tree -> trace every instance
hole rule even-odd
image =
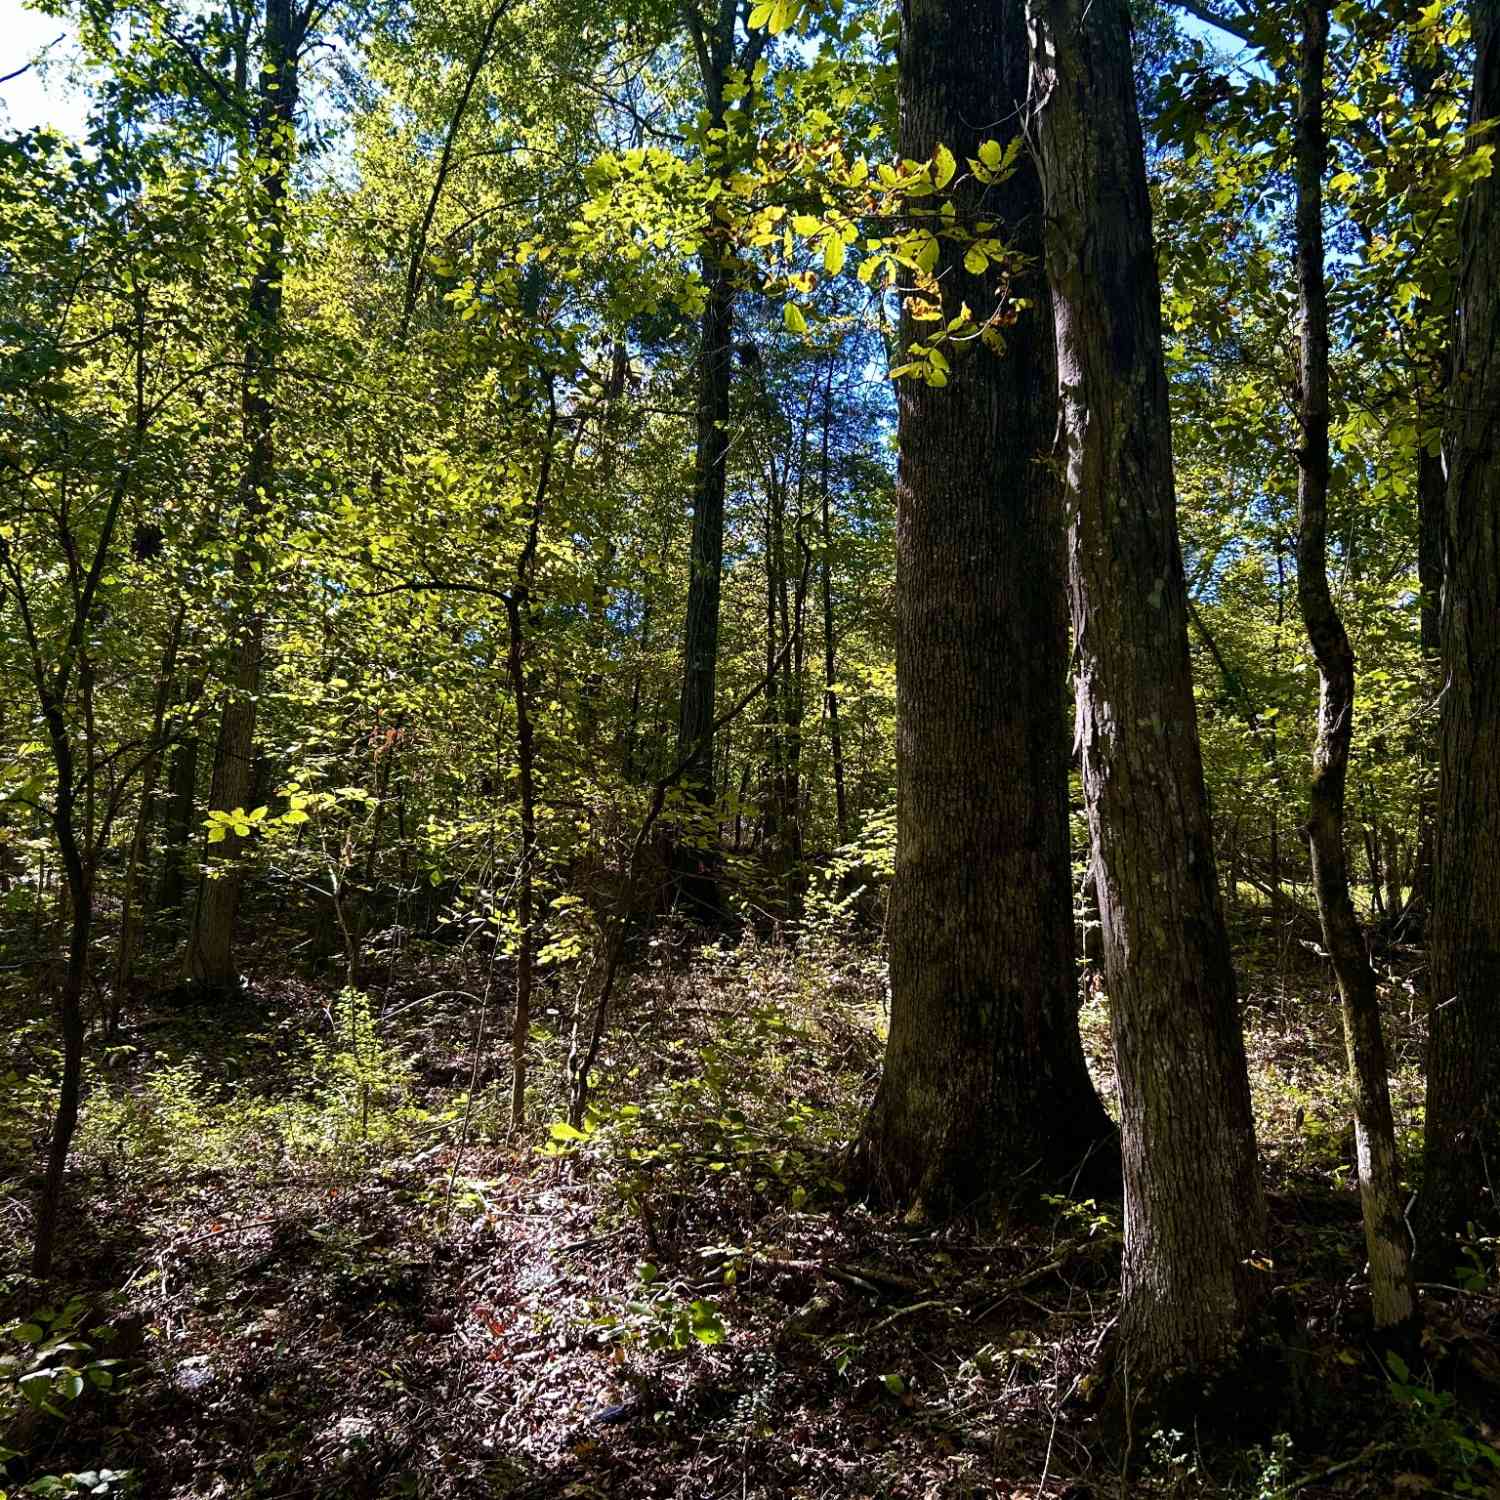
[[[689,582],[686,604],[682,684],[677,743],[679,757],[691,753],[696,757],[685,782],[700,803],[711,804],[714,798],[714,724],[724,540],[724,517],[730,432],[730,400],[734,358],[734,247],[723,222],[717,222],[704,243],[700,262],[707,295],[700,321],[697,380],[696,433]],[[731,67],[749,76],[769,39],[766,31],[753,31],[737,50],[738,0],[690,0],[685,15],[698,66],[710,131],[716,131],[721,176],[728,178],[736,152],[729,125],[727,89]],[[716,882],[700,853],[685,845],[678,850],[679,889],[699,916],[715,915],[721,905]]]
[[[1204,790],[1187,642],[1186,591],[1178,537],[1158,282],[1125,0],[1030,0],[1032,73],[1048,230],[1046,252],[1058,361],[1060,463],[1065,474],[1079,747],[1101,915],[1119,1082],[1126,1214],[1120,1347],[1130,1386],[1143,1391],[1231,1359],[1244,1338],[1258,1296],[1254,1255],[1265,1228],[1245,1056]]]
[[[1345,799],[1355,707],[1355,656],[1329,585],[1327,563],[1329,471],[1329,329],[1324,249],[1322,184],[1327,161],[1324,103],[1329,18],[1327,0],[1309,0],[1303,10],[1296,126],[1296,250],[1299,292],[1300,333],[1298,601],[1318,667],[1320,693],[1307,833],[1323,937],[1339,986],[1353,1100],[1357,1160],[1376,1331],[1387,1335],[1412,1326],[1416,1313],[1408,1232],[1403,1220],[1397,1155],[1376,981],[1351,896],[1345,844]]]
[[[228,812],[248,807],[253,786],[255,731],[265,637],[263,605],[255,595],[263,568],[257,522],[271,504],[276,478],[274,434],[277,371],[286,266],[287,232],[301,53],[319,1],[265,0],[258,105],[252,139],[256,175],[255,200],[261,219],[252,236],[259,250],[248,294],[241,399],[245,455],[238,496],[240,534],[233,568],[242,616],[229,688],[221,713],[212,774],[210,809]],[[203,874],[187,945],[187,978],[212,987],[230,986],[236,978],[233,947],[240,892],[237,860],[247,848],[245,839],[231,832],[217,860]]]
[[[1493,172],[1475,183],[1463,214],[1460,287],[1445,443],[1448,466],[1442,613],[1442,688],[1431,968],[1431,1010],[1422,1208],[1425,1254],[1432,1256],[1465,1221],[1495,1214],[1494,1184],[1500,1161],[1500,461],[1495,446],[1500,401],[1500,185]],[[1500,117],[1500,2],[1472,0],[1475,64],[1471,133]]]
[[[1046,320],[1035,310],[1016,316],[1001,355],[974,339],[956,353],[945,384],[908,380],[900,387],[897,561],[897,860],[888,927],[892,1007],[883,1078],[858,1150],[861,1169],[888,1198],[932,1214],[951,1213],[1032,1176],[1037,1183],[1107,1180],[1116,1165],[1114,1131],[1089,1081],[1079,1036],[1067,803],[1066,636],[1059,488],[1045,457],[1055,426],[1055,370]],[[995,121],[1011,141],[1020,129],[1027,65],[1023,9],[1015,0],[919,0],[905,11],[900,57],[901,153],[916,162],[942,151],[977,160]],[[1039,180],[1024,156],[1016,172],[989,188],[974,174],[953,195],[966,224],[993,218],[1028,264],[1005,290],[1035,301],[1041,233]],[[966,269],[964,245],[949,241],[933,269],[945,322],[994,295],[992,275]],[[909,301],[903,333],[917,332]]]

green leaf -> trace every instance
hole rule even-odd
[[[726,1335],[724,1326],[712,1304],[702,1300],[692,1302],[690,1310],[691,1320],[690,1325],[693,1336],[697,1341],[706,1345],[712,1345],[724,1342]]]
[[[39,1343],[44,1336],[44,1330],[39,1324],[29,1322],[18,1325],[13,1331],[13,1336],[22,1342],[29,1344]]]
[[[965,253],[963,264],[966,271],[976,275],[982,273],[988,266],[988,258],[982,250],[971,246]]]
[[[807,320],[802,310],[796,303],[788,302],[784,304],[783,313],[784,324],[787,330],[795,334],[805,333],[807,329]]]
[[[823,255],[823,264],[826,272],[830,275],[837,275],[842,271],[846,258],[846,248],[841,237],[836,233],[829,236],[825,243]]]
[[[940,189],[946,187],[956,174],[957,163],[953,153],[946,145],[939,143],[933,154],[934,176],[935,186]]]
[[[880,1377],[882,1383],[886,1390],[892,1394],[898,1396],[902,1395],[906,1389],[904,1380],[899,1374],[887,1373]]]
[[[819,232],[822,228],[822,222],[817,216],[810,214],[799,214],[794,216],[792,221],[793,227],[798,234],[805,236],[810,236]]]
[[[978,158],[985,167],[993,171],[1000,168],[1002,161],[1002,148],[997,140],[986,140],[979,145],[978,152]]]
[[[587,1134],[566,1122],[555,1122],[550,1128],[549,1134],[554,1141],[584,1141],[588,1139]]]

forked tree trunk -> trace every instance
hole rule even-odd
[[[235,582],[243,611],[227,698],[222,709],[210,794],[210,809],[224,811],[247,807],[254,781],[254,740],[265,625],[257,598],[258,525],[275,484],[274,403],[284,279],[287,205],[298,91],[298,45],[292,0],[265,0],[260,95],[254,142],[261,169],[256,198],[263,213],[261,257],[249,290],[241,401],[246,458],[239,489],[239,522],[242,532],[235,559]],[[238,976],[233,951],[240,887],[239,864],[250,841],[231,834],[217,847],[218,856],[200,881],[196,909],[187,947],[186,972],[188,979],[214,988],[232,985]]]
[[[1004,357],[975,342],[953,354],[951,382],[942,389],[911,381],[898,386],[900,454],[897,535],[897,856],[889,919],[891,1020],[882,1081],[856,1153],[856,1166],[886,1199],[934,1217],[1031,1184],[1119,1181],[1116,1136],[1089,1079],[1080,1043],[1067,812],[1066,646],[1059,487],[1046,459],[1056,415],[1051,333],[1038,307],[1011,328]],[[989,136],[1012,137],[1020,127],[1028,66],[1021,0],[913,0],[905,9],[901,49],[901,152],[923,161],[942,143],[962,162]],[[971,179],[955,193],[963,216],[998,220],[1007,243],[1036,257],[1040,247],[1040,186],[1025,152],[1013,177],[988,191]],[[993,279],[963,269],[963,247],[946,242],[937,272],[946,318],[994,298]],[[1013,290],[1041,301],[1034,268]],[[904,339],[924,327],[905,316]]]
[[[1431,1018],[1422,1209],[1425,1253],[1446,1273],[1453,1258],[1446,1238],[1470,1219],[1494,1225],[1500,1170],[1500,448],[1500,180],[1492,174],[1475,184],[1463,215],[1460,291],[1446,443],[1449,471],[1442,626],[1443,687],[1431,960]],[[1475,124],[1500,115],[1500,0],[1472,0],[1476,69],[1471,119]]]
[[[1298,601],[1318,668],[1320,692],[1306,833],[1323,936],[1340,992],[1354,1117],[1357,1165],[1376,1332],[1388,1336],[1413,1324],[1416,1313],[1409,1236],[1403,1221],[1399,1174],[1376,981],[1352,899],[1346,849],[1345,804],[1355,698],[1355,662],[1352,647],[1330,590],[1327,572],[1327,508],[1330,472],[1329,336],[1322,212],[1322,182],[1328,157],[1324,105],[1329,0],[1308,0],[1303,9],[1296,128],[1296,244],[1300,324]],[[1379,862],[1373,858],[1371,884],[1379,895]],[[1372,851],[1379,848],[1379,830],[1372,831]]]
[[[1126,0],[1031,0],[1033,99],[1046,193],[1046,255],[1056,332],[1076,663],[1077,723],[1102,923],[1122,1114],[1126,1217],[1120,1352],[1131,1397],[1231,1360],[1243,1342],[1263,1279],[1252,1263],[1265,1231],[1244,1047],[1207,814],[1188,648],[1186,594],[1178,536],[1157,277]]]

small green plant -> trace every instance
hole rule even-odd
[[[24,1430],[27,1413],[64,1422],[70,1409],[90,1392],[105,1396],[114,1390],[119,1360],[97,1357],[94,1345],[79,1335],[88,1305],[76,1296],[60,1305],[46,1305],[0,1328],[0,1429],[11,1435]],[[119,1494],[130,1479],[128,1471],[105,1468],[75,1473],[31,1477],[17,1493],[30,1496],[89,1494]],[[26,1460],[27,1455],[18,1449],[0,1445],[0,1468]]]
[[[1147,1460],[1149,1468],[1162,1481],[1168,1494],[1183,1492],[1198,1473],[1198,1463],[1195,1455],[1188,1446],[1185,1434],[1177,1429],[1155,1428],[1147,1440]]]
[[[661,1280],[659,1267],[649,1261],[637,1266],[638,1292],[620,1313],[607,1313],[595,1319],[593,1326],[627,1344],[640,1344],[651,1350],[685,1350],[697,1344],[712,1345],[724,1342],[727,1332],[716,1307],[704,1299],[687,1300],[678,1296],[673,1287]]]
[[[1042,1201],[1054,1211],[1059,1225],[1075,1236],[1107,1243],[1118,1243],[1122,1237],[1121,1225],[1117,1217],[1100,1208],[1095,1199],[1077,1200],[1061,1195],[1044,1195]]]
[[[1280,1433],[1273,1436],[1270,1448],[1258,1447],[1252,1450],[1249,1456],[1254,1466],[1249,1492],[1249,1500],[1286,1500],[1290,1493],[1293,1443],[1289,1433]]]
[[[1456,1270],[1457,1283],[1466,1291],[1483,1293],[1488,1290],[1500,1264],[1500,1237],[1482,1235],[1471,1221],[1459,1245],[1462,1259]]]
[[[1500,1451],[1479,1436],[1451,1392],[1439,1391],[1415,1375],[1395,1351],[1386,1354],[1386,1371],[1390,1393],[1405,1418],[1407,1448],[1423,1455],[1437,1469],[1440,1483],[1460,1496],[1492,1496],[1500,1476]]]

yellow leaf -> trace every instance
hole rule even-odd
[[[793,217],[793,227],[799,235],[809,236],[815,234],[822,228],[821,220],[813,214],[799,214]]]
[[[983,165],[991,170],[995,170],[1000,167],[1003,154],[999,142],[994,140],[986,140],[980,144],[978,151],[979,159]]]
[[[939,144],[933,153],[934,179],[935,186],[940,189],[945,188],[953,178],[957,169],[957,163],[953,153],[946,145]]]
[[[833,235],[824,243],[823,262],[825,270],[829,275],[836,275],[840,273],[845,263],[846,249],[841,237]]]
[[[784,306],[783,313],[784,325],[789,332],[796,334],[806,333],[807,325],[806,317],[800,307],[792,302],[787,302]]]

